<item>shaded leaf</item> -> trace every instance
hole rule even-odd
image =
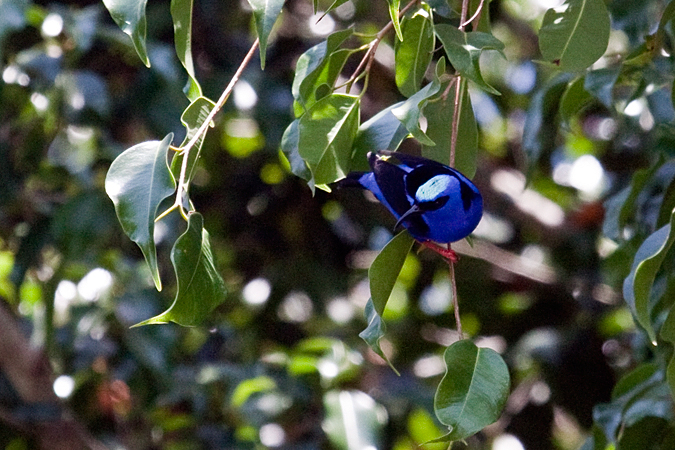
[[[216,269],[208,232],[203,227],[203,217],[198,213],[191,213],[189,217],[187,230],[177,239],[170,254],[177,280],[177,292],[173,303],[168,310],[159,315],[142,322],[134,326],[173,322],[185,326],[194,326],[202,324],[214,308],[224,301],[226,293],[224,281]]]
[[[378,315],[382,315],[392,290],[405,261],[407,255],[412,247],[414,240],[410,234],[405,231],[402,231],[388,242],[375,259],[371,265],[368,272],[370,287],[370,292],[374,307]]]
[[[605,68],[590,71],[585,76],[584,89],[591,94],[603,104],[606,108],[612,108],[613,102],[613,90],[622,68],[618,65],[617,67]]]
[[[386,327],[385,323],[377,312],[371,298],[367,301],[364,312],[365,317],[368,325],[358,336],[363,339],[373,351],[383,359],[398,376],[399,373],[381,349],[380,341],[384,336],[386,332]]]
[[[291,172],[297,176],[307,181],[311,180],[312,175],[307,164],[300,155],[299,150],[299,119],[295,119],[285,130],[281,140],[280,147],[283,154],[288,161]],[[312,190],[314,191],[312,184]]]
[[[454,88],[445,99],[440,96],[428,102],[422,111],[427,119],[427,127],[426,134],[437,144],[433,146],[423,146],[422,155],[427,158],[432,159],[447,165],[449,161],[452,141],[452,121],[455,108],[454,101]],[[465,80],[462,80],[458,121],[458,132],[454,167],[471,179],[474,175],[477,167],[478,135],[478,129],[473,109]]]
[[[539,47],[544,60],[565,71],[577,71],[585,69],[590,66],[604,54],[608,46],[610,30],[610,19],[604,0],[568,0],[560,7],[548,9],[544,16],[542,26],[539,32]]]
[[[184,89],[185,94],[190,101],[194,101],[202,95],[202,90],[195,76],[194,66],[191,48],[192,36],[192,20],[194,0],[171,0],[171,12],[174,28],[174,41],[177,56],[188,73],[188,81]]]
[[[312,175],[311,181],[316,185],[331,183],[344,177],[349,172],[349,168],[352,146],[359,124],[359,97],[342,94],[333,94],[316,102],[310,110],[300,118],[297,126],[299,135],[298,142],[298,153],[306,163]]]
[[[590,93],[585,90],[585,81],[584,77],[579,77],[569,83],[561,99],[560,103],[559,112],[561,119],[563,125],[569,127],[572,120],[581,112],[593,102],[593,98]]]
[[[425,75],[427,68],[431,61],[435,44],[435,39],[431,12],[428,7],[421,7],[412,17],[406,17],[402,22],[403,41],[397,40],[395,46],[395,82],[403,96],[410,97],[419,90]]]
[[[470,340],[462,340],[453,344],[446,349],[444,357],[446,366],[446,372],[437,389],[434,401],[434,408],[439,421],[450,428],[450,433],[441,439],[451,441],[464,439],[476,433],[499,418],[508,397],[510,386],[510,379],[508,368],[500,355],[492,349],[478,347]]]
[[[623,294],[626,301],[638,322],[647,332],[651,341],[655,343],[656,338],[654,329],[650,317],[650,311],[649,298],[655,277],[663,261],[675,238],[675,233],[672,233],[672,227],[675,222],[675,212],[672,212],[669,223],[651,234],[642,244],[635,255],[631,271],[623,284]]]
[[[159,204],[175,191],[175,181],[167,166],[167,153],[174,134],[170,133],[161,141],[150,141],[135,145],[118,156],[111,165],[105,180],[105,191],[113,202],[120,223],[127,236],[139,246],[151,271],[157,289],[161,291],[162,287],[157,264],[156,250],[153,236],[155,220]]]
[[[399,102],[381,111],[360,126],[357,133],[352,153],[351,166],[351,170],[359,170],[366,171],[370,170],[367,160],[367,153],[385,149],[395,151],[401,143],[409,134],[408,130],[391,111],[401,106],[404,102]]]
[[[661,328],[660,333],[661,337],[675,347],[675,309],[671,308]],[[675,398],[675,355],[671,353],[666,371],[666,378],[670,391],[672,397]]]
[[[104,4],[110,13],[113,19],[123,32],[131,37],[135,49],[139,57],[147,67],[151,67],[147,52],[146,37],[147,30],[146,9],[147,0],[103,0]]]
[[[264,69],[265,63],[265,58],[267,46],[267,42],[272,29],[281,11],[285,1],[283,0],[247,0],[252,8],[255,21],[256,29],[259,40],[260,57],[261,63],[261,68]]]
[[[436,34],[441,41],[450,62],[457,72],[471,80],[484,90],[495,95],[500,95],[499,91],[486,83],[481,74],[479,63],[481,53],[486,50],[495,50],[499,52],[503,55],[504,44],[498,39],[491,34],[480,32],[464,32],[453,26],[446,24],[438,24],[435,28]]]

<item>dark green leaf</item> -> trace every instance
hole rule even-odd
[[[378,315],[382,315],[390,295],[407,256],[415,240],[406,232],[402,231],[388,242],[386,246],[382,249],[371,265],[368,273],[370,284],[370,292],[374,307]]]
[[[584,77],[580,77],[570,82],[561,99],[559,111],[561,118],[562,125],[569,127],[572,120],[593,102],[593,97],[584,89]]]
[[[671,308],[661,328],[660,333],[661,337],[675,347],[675,309]],[[666,377],[671,394],[675,399],[675,357],[672,353],[667,366]]]
[[[542,26],[539,32],[539,46],[544,60],[565,71],[577,71],[585,69],[590,66],[604,54],[608,46],[610,30],[610,19],[604,0],[567,0],[562,6],[549,9],[544,16]]]
[[[146,39],[147,28],[146,13],[145,14],[147,0],[103,0],[104,4],[110,13],[113,19],[123,32],[130,36],[137,53],[146,66],[150,68],[150,63],[147,52]]]
[[[171,0],[171,12],[174,28],[174,38],[176,53],[183,66],[186,70],[188,74],[188,81],[185,87],[184,91],[189,100],[193,101],[202,95],[201,87],[196,79],[195,74],[191,48],[192,30],[192,19],[194,0]]]
[[[382,350],[380,345],[380,341],[384,336],[386,332],[386,325],[375,309],[372,298],[366,303],[364,313],[368,326],[359,335],[375,353],[385,360],[394,372],[398,375],[399,373],[394,367]]]
[[[492,349],[478,347],[470,340],[461,340],[448,347],[445,353],[446,372],[438,387],[434,402],[434,408],[439,421],[450,428],[450,433],[443,439],[452,441],[461,440],[471,436],[498,419],[507,400],[510,388],[510,378],[508,368],[500,355]]]
[[[432,159],[447,165],[449,161],[452,138],[452,124],[455,105],[454,106],[455,90],[452,89],[446,98],[439,96],[427,103],[423,110],[424,115],[427,119],[427,127],[426,134],[437,144],[434,146],[423,146],[422,155],[427,158]],[[462,92],[460,100],[458,132],[454,167],[471,179],[474,175],[477,167],[478,131],[473,109],[465,80],[462,80],[461,88]]]
[[[203,227],[203,217],[198,213],[192,213],[189,217],[187,230],[177,239],[170,254],[177,280],[177,292],[173,303],[168,310],[159,315],[138,324],[135,326],[166,323],[171,321],[184,326],[194,326],[202,324],[214,308],[224,301],[226,293],[224,281],[216,269],[208,232]]]
[[[285,0],[248,0],[253,10],[255,21],[256,29],[259,40],[260,57],[261,63],[261,68],[264,69],[265,63],[265,58],[267,46],[267,42],[272,29],[283,7]]]
[[[156,249],[153,237],[155,220],[159,204],[175,191],[175,181],[167,166],[167,153],[174,134],[170,133],[161,141],[150,141],[135,145],[118,156],[111,165],[105,180],[105,191],[113,202],[119,220],[124,231],[141,249],[149,267],[158,290],[162,289],[157,263]]]
[[[428,6],[420,8],[412,17],[406,17],[402,22],[403,41],[397,39],[395,47],[395,80],[400,92],[408,98],[419,90],[425,75],[427,68],[431,61],[435,45],[432,16]]]
[[[393,114],[391,111],[401,106],[404,102],[399,102],[381,111],[360,126],[355,140],[352,155],[351,170],[361,170],[365,171],[370,170],[367,160],[367,153],[385,149],[395,151],[401,143],[409,134],[405,126]]]
[[[291,172],[297,176],[307,181],[310,181],[312,177],[311,171],[304,160],[300,155],[299,150],[299,119],[295,119],[286,129],[282,137],[280,146],[283,153],[289,164]],[[314,191],[312,184],[312,191]]]
[[[650,309],[649,298],[656,274],[660,268],[663,261],[675,238],[675,233],[671,233],[672,227],[675,222],[675,212],[673,212],[670,219],[670,223],[651,234],[641,245],[635,256],[630,274],[623,283],[623,294],[625,299],[639,323],[647,332],[651,341],[655,343],[656,338],[654,328],[650,318]]]
[[[666,189],[662,200],[656,225],[659,228],[666,224],[670,220],[670,216],[673,210],[675,210],[675,176],[669,184]]]
[[[400,0],[387,0],[389,7],[389,11],[392,22],[397,36],[399,40],[403,40],[403,37],[400,22],[399,16],[400,6]]]
[[[621,71],[621,66],[599,69],[588,72],[585,77],[584,89],[598,99],[602,104],[608,108],[612,108],[613,104],[613,89]]]
[[[484,90],[495,95],[501,95],[498,91],[485,82],[481,73],[479,63],[481,53],[486,50],[494,50],[498,51],[503,55],[504,44],[498,39],[491,34],[480,32],[464,32],[453,26],[446,24],[440,24],[435,26],[435,31],[442,43],[450,62],[457,72],[471,80]]]
[[[399,106],[391,110],[392,114],[400,120],[407,129],[420,143],[430,146],[435,145],[434,141],[430,139],[420,127],[420,118],[422,113],[422,109],[426,104],[429,99],[439,92],[441,85],[438,74],[431,82],[409,98]],[[438,61],[436,73],[444,72],[445,62],[442,58]]]
[[[359,97],[342,94],[333,94],[316,102],[311,109],[298,120],[298,153],[307,164],[312,174],[312,180],[315,185],[331,183],[345,177],[349,170],[352,146],[359,124]]]

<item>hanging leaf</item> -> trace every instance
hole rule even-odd
[[[151,67],[147,52],[146,39],[147,28],[146,13],[146,8],[147,0],[103,0],[103,3],[110,13],[113,19],[123,32],[131,37],[135,49],[139,57],[147,67]]]
[[[584,77],[579,77],[568,84],[567,88],[561,98],[559,112],[561,119],[562,125],[569,128],[572,120],[587,107],[593,102],[593,98],[590,93],[585,90],[585,81]]]
[[[253,10],[256,29],[259,40],[260,57],[261,63],[261,68],[264,69],[265,63],[265,58],[267,46],[267,42],[272,29],[283,7],[285,0],[248,0]]]
[[[411,18],[405,17],[402,23],[403,40],[397,40],[395,46],[395,82],[403,96],[410,97],[419,90],[425,75],[427,68],[431,61],[433,54],[435,42],[431,12],[428,6],[420,8]]]
[[[422,108],[426,105],[427,101],[437,93],[441,86],[439,75],[445,71],[445,61],[442,57],[438,63],[436,69],[436,75],[432,81],[419,91],[409,98],[399,106],[391,110],[392,114],[400,120],[407,129],[418,141],[424,145],[432,146],[436,143],[429,138],[426,134],[420,127],[420,118],[422,114]]]
[[[333,94],[320,100],[300,118],[297,126],[299,135],[298,142],[298,153],[306,163],[312,175],[311,181],[316,185],[331,183],[345,177],[349,170],[349,166],[352,146],[359,124],[359,97],[342,94]]]
[[[295,119],[286,129],[281,140],[280,147],[283,155],[288,162],[291,172],[297,176],[309,182],[312,177],[311,171],[304,160],[300,155],[299,150],[299,119]],[[312,183],[310,187],[314,193],[313,185]]]
[[[370,292],[374,307],[378,315],[382,315],[390,295],[407,256],[415,240],[406,231],[402,231],[388,242],[375,259],[371,265],[368,272],[370,287]]]
[[[181,116],[181,121],[186,130],[186,135],[181,145],[183,148],[193,138],[198,130],[204,122],[215,105],[213,101],[205,97],[198,97],[186,108]],[[188,164],[186,174],[186,184],[188,184],[192,178],[197,161],[199,157],[204,137],[203,134],[195,143],[194,147],[190,151]],[[177,180],[180,175],[181,166],[183,159],[183,155],[182,153],[175,156],[171,163],[171,170]]]
[[[454,100],[454,89],[452,89],[447,97],[438,96],[427,103],[423,110],[424,115],[427,119],[427,127],[426,134],[437,144],[433,146],[422,146],[422,156],[435,160],[444,164],[448,164],[450,156],[452,139],[452,124],[455,107]],[[478,130],[473,109],[465,80],[461,80],[461,91],[458,121],[458,133],[456,145],[455,168],[471,179],[475,174],[477,166],[478,138]],[[444,92],[445,88],[439,91]]]
[[[176,53],[183,66],[186,70],[188,74],[188,81],[184,89],[185,94],[190,101],[194,101],[202,95],[202,90],[196,78],[191,48],[192,38],[192,20],[194,0],[171,0],[171,12],[174,28],[174,38]]]
[[[450,433],[440,439],[444,441],[453,441],[465,439],[496,421],[501,414],[509,394],[510,380],[508,368],[500,355],[492,349],[478,347],[469,340],[462,340],[453,344],[446,349],[444,357],[446,366],[446,372],[437,389],[434,401],[434,408],[439,421],[450,428]]]
[[[377,312],[371,298],[367,301],[364,312],[365,317],[368,325],[359,335],[368,345],[372,350],[384,360],[397,375],[399,375],[399,373],[382,350],[380,345],[380,341],[384,336],[386,332],[386,327],[385,323]]]
[[[548,9],[544,16],[542,26],[539,32],[539,48],[545,61],[551,63],[563,71],[577,71],[585,69],[590,66],[604,54],[608,46],[610,30],[610,18],[604,0],[568,0],[560,7]]]
[[[129,238],[139,246],[149,267],[157,289],[161,291],[162,287],[159,275],[154,237],[154,226],[159,204],[176,190],[175,182],[167,166],[167,153],[174,134],[170,133],[161,141],[150,141],[135,145],[118,156],[111,165],[106,177],[105,184],[106,193],[114,203],[116,213],[122,227]]]
[[[392,22],[398,39],[403,41],[403,37],[400,22],[399,16],[400,12],[400,0],[387,0],[389,7],[389,11]]]
[[[651,341],[656,345],[656,337],[650,315],[650,309],[649,298],[654,280],[668,251],[675,240],[675,233],[672,233],[672,227],[675,222],[675,210],[671,215],[670,222],[650,235],[642,244],[635,255],[631,271],[623,284],[623,294],[626,301],[638,322],[647,332]]]
[[[498,39],[491,34],[480,32],[464,32],[453,26],[446,24],[438,24],[435,28],[436,34],[441,41],[450,62],[457,72],[471,80],[484,90],[495,95],[500,95],[499,91],[494,88],[485,82],[481,73],[479,63],[481,52],[488,50],[494,50],[499,52],[503,56],[504,44]]]
[[[351,161],[351,170],[356,170],[369,171],[370,169],[367,160],[367,153],[385,149],[395,151],[401,143],[409,134],[408,130],[391,111],[401,106],[404,102],[399,102],[381,111],[360,126],[358,130],[353,149]]]
[[[203,227],[203,217],[198,213],[192,213],[189,217],[187,230],[177,239],[170,254],[177,280],[177,292],[173,303],[168,310],[159,315],[140,323],[135,326],[173,322],[185,326],[194,326],[202,324],[214,308],[224,301],[226,293],[224,281],[216,269],[208,232]]]

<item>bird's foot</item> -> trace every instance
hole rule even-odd
[[[420,242],[420,244],[427,248],[437,253],[443,257],[450,262],[457,263],[459,258],[456,252],[451,249],[449,243],[447,247],[444,247],[429,241]]]

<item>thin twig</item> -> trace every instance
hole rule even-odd
[[[462,21],[461,28],[463,28],[467,26],[467,25],[480,17],[484,4],[484,0],[481,0],[481,1],[473,16],[467,20],[463,22]]]
[[[460,318],[459,305],[455,275],[454,264],[452,261],[448,260],[449,268],[449,272],[452,289],[452,300],[455,320],[456,322],[456,328],[461,340],[463,337],[462,327]]]

